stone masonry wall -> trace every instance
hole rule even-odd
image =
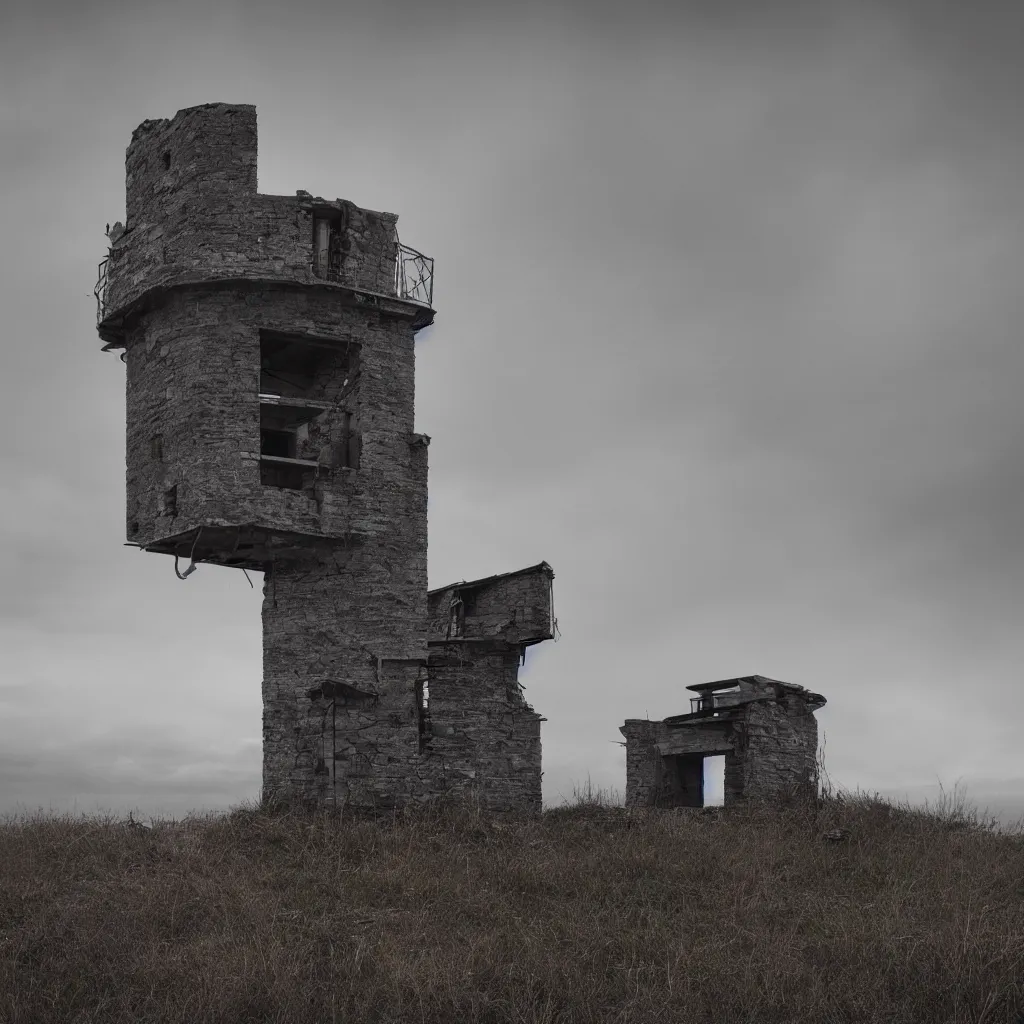
[[[264,794],[285,791],[330,802],[335,798],[364,806],[390,807],[429,792],[432,786],[419,749],[417,686],[426,664],[425,623],[426,565],[415,549],[416,538],[393,535],[350,545],[336,543],[308,553],[307,557],[273,564],[265,579],[263,617],[264,659]],[[316,691],[326,683],[339,683],[370,696],[373,700],[338,701],[336,707]]]
[[[796,694],[790,694],[779,701],[759,701],[747,706],[744,725],[743,776],[743,795],[748,800],[771,800],[789,787],[806,791],[816,789],[817,723],[813,713],[807,709],[804,701]]]
[[[395,644],[425,622],[423,581],[408,571],[402,557],[360,542],[350,548],[334,543],[316,556],[274,564],[264,587],[264,792],[287,791],[323,801],[385,808],[433,798],[443,793],[474,791],[488,808],[534,812],[541,810],[541,717],[526,703],[518,680],[519,646],[501,641],[462,641],[431,645],[428,662],[420,643]],[[327,684],[339,682],[357,692],[330,703]],[[422,683],[428,682],[429,701],[424,709],[420,697]]]
[[[476,789],[485,807],[539,812],[541,808],[541,756],[540,725],[543,720],[525,700],[518,679],[519,647],[500,643],[476,642],[432,646],[429,664],[429,733],[428,752],[440,791]]]
[[[470,638],[491,638],[519,642],[535,638],[546,639],[552,635],[552,609],[551,592],[553,573],[544,562],[540,566],[488,580],[451,585],[431,592],[428,598],[429,631],[433,639],[441,639],[451,635],[453,599],[463,602],[461,635]]]
[[[660,723],[648,720],[627,720],[620,730],[626,741],[626,786],[625,801],[627,807],[653,805],[659,792],[664,785],[664,767],[662,757],[657,746]]]
[[[205,525],[253,524],[317,536],[341,536],[351,532],[373,535],[389,528],[396,516],[418,515],[425,506],[426,451],[413,434],[414,347],[412,330],[407,323],[338,304],[330,295],[269,289],[190,289],[177,291],[139,320],[127,337],[127,539],[143,544]],[[337,433],[338,413],[350,412],[361,442],[359,470],[325,467],[318,476],[313,498],[302,491],[260,485],[259,401],[260,329],[312,333],[354,344],[358,375],[345,390],[344,401],[320,418],[319,435],[326,444]],[[324,386],[309,396],[333,403],[340,398],[345,376],[327,373]],[[167,515],[163,496],[176,485],[176,516]],[[162,454],[154,453],[153,438],[161,437]],[[419,495],[410,507],[406,493]],[[302,451],[301,457],[316,457],[313,451]]]

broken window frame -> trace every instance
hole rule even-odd
[[[262,485],[295,490],[309,490],[322,470],[339,468],[358,469],[361,446],[358,433],[352,429],[353,412],[338,401],[330,402],[308,397],[304,394],[314,387],[324,359],[342,357],[342,365],[337,370],[346,374],[342,395],[346,394],[349,381],[355,382],[358,375],[359,346],[349,339],[312,338],[307,335],[260,329],[260,475]],[[333,418],[328,459],[297,458],[301,430],[325,413]],[[271,437],[291,434],[287,454],[265,452],[265,443]],[[276,390],[272,390],[274,381],[278,382]]]

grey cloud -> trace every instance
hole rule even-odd
[[[259,595],[238,575],[206,568],[182,585],[166,561],[122,549],[123,368],[94,340],[90,297],[105,224],[123,212],[123,149],[138,122],[215,99],[258,104],[261,189],[286,193],[302,187],[399,213],[403,238],[437,258],[437,321],[417,345],[417,428],[431,434],[431,584],[551,561],[563,641],[528,657],[527,694],[543,714],[548,800],[583,778],[623,787],[617,727],[626,716],[680,711],[688,682],[758,671],[820,689],[830,700],[820,716],[839,781],[915,786],[952,771],[987,793],[1016,772],[1016,737],[1002,725],[1017,705],[1020,486],[1019,205],[1019,13],[1006,4],[784,4],[327,5],[147,8],[70,8],[57,23],[37,7],[16,12],[0,45],[0,114],[8,139],[0,201],[9,227],[0,280],[8,315],[1,385],[5,500],[0,510],[5,579],[4,798],[30,802],[75,793],[126,801],[235,801],[259,791],[259,752],[243,746],[259,725]]]

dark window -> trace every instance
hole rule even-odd
[[[302,335],[290,335],[261,330],[261,374],[259,386],[260,393],[291,397],[309,396],[323,393],[326,382],[356,377],[358,359],[358,346],[351,343],[349,339],[328,340],[312,339]]]
[[[173,517],[177,516],[177,485],[175,484],[164,492],[163,501],[163,515]]]
[[[286,458],[295,458],[296,442],[296,435],[290,431],[271,429],[261,429],[261,454],[271,456]]]
[[[163,155],[163,166],[165,170],[169,170],[171,166],[171,153],[166,151]]]
[[[298,465],[283,464],[265,461],[261,465],[261,483],[265,485],[289,489],[301,490],[311,486],[311,469]],[[294,431],[264,428],[261,431],[261,455],[279,458],[296,458],[296,437]]]
[[[360,439],[351,412],[339,407],[342,400],[350,396],[358,380],[358,345],[349,338],[328,338],[260,330],[260,377],[259,381],[261,480],[265,485],[306,490],[314,489],[318,471],[341,467],[359,467]],[[298,460],[299,464],[279,462],[284,459]]]

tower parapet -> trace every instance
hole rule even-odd
[[[353,302],[378,306],[393,315],[409,317],[418,329],[432,321],[432,260],[399,243],[396,214],[363,209],[344,199],[327,200],[302,191],[291,197],[258,194],[256,107],[218,103],[182,109],[172,119],[148,120],[136,129],[126,155],[126,223],[116,225],[97,288],[99,334],[108,347],[123,347],[126,324],[157,296],[172,288],[202,283],[245,281],[270,285],[277,281],[347,292]]]

